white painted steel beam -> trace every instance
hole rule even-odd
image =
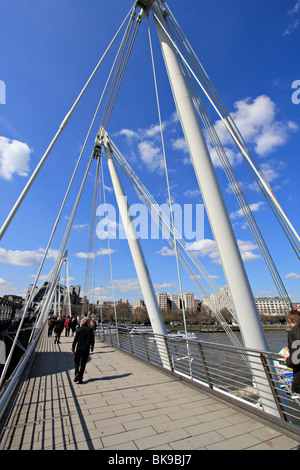
[[[159,335],[166,335],[167,333],[159,307],[156,295],[147,266],[139,239],[136,230],[134,222],[129,209],[127,198],[117,171],[113,157],[109,145],[109,140],[106,132],[101,127],[99,133],[96,139],[96,146],[104,146],[106,156],[109,170],[117,202],[127,239],[141,288],[151,324],[154,334]],[[163,365],[166,369],[171,369],[168,352],[163,337],[157,337],[156,341]]]
[[[157,0],[151,6],[166,68],[177,110],[188,147],[194,169],[210,223],[218,249],[224,272],[236,310],[245,347],[265,351],[269,349],[256,306],[253,295],[230,220],[212,162],[196,112],[178,60],[172,44],[164,30],[166,26],[163,11],[162,2]],[[261,368],[259,364],[254,364],[257,380],[260,384],[260,393],[262,397],[269,386],[265,379],[264,371],[258,372]],[[270,408],[270,413],[277,415],[276,405],[274,410]]]

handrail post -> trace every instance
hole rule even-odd
[[[282,420],[286,421],[286,417],[283,411],[283,409],[274,385],[274,380],[268,363],[264,355],[261,352],[260,356],[261,360],[267,379],[269,383],[272,394],[279,413]]]
[[[165,346],[167,353],[168,357],[168,361],[170,365],[172,373],[173,371],[174,373],[174,365],[172,360],[171,359],[170,351],[169,349],[169,345],[167,339],[166,335],[165,337],[164,335],[164,340]]]
[[[150,358],[148,350],[147,342],[146,340],[145,333],[143,336],[145,348],[147,358],[148,362],[150,362]]]
[[[128,333],[127,333],[129,337],[129,341],[132,355],[134,355],[134,351],[133,347],[132,340],[130,332]]]
[[[199,352],[202,360],[202,362],[204,369],[207,380],[209,387],[209,388],[213,389],[213,385],[210,377],[207,365],[205,357],[201,343],[198,343]]]

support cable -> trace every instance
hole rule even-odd
[[[26,315],[29,307],[31,305],[37,284],[40,274],[45,262],[55,233],[59,222],[61,218],[62,212],[64,207],[76,174],[84,152],[93,127],[101,105],[112,74],[118,57],[119,57],[120,51],[124,42],[124,38],[129,27],[127,27],[120,47],[113,64],[99,101],[95,112],[89,128],[84,142],[76,165],[68,187],[63,201],[49,240],[42,260],[32,288],[30,296],[25,306],[22,318],[22,322],[21,326]],[[128,17],[131,12],[130,11],[121,26],[117,34],[118,34]],[[35,324],[39,321],[39,316],[37,316]],[[51,272],[54,273],[54,268]],[[41,309],[38,310],[41,312]]]
[[[128,17],[132,12],[133,8],[131,8],[106,50],[98,63],[75,101],[73,105],[63,120],[57,132],[37,166],[26,185],[15,204],[3,225],[2,226],[0,232],[0,240],[1,240],[10,224],[23,201],[33,183],[52,150],[58,139],[63,131],[70,120],[77,106],[87,89],[99,68],[118,35],[126,21]]]
[[[91,215],[90,229],[88,245],[86,265],[85,276],[84,288],[84,292],[87,297],[90,297],[91,293],[94,293],[94,281],[92,284],[91,278],[92,274],[92,270],[91,266],[96,264],[92,262],[96,258],[95,241],[95,218],[97,194],[97,191],[99,179],[99,168],[100,160],[101,159],[97,158],[95,180],[93,198],[92,208]]]
[[[108,227],[107,233],[108,251],[109,257],[110,273],[111,277],[112,293],[113,300],[114,314],[116,326],[116,328],[118,336],[118,342],[119,340],[118,327],[118,323],[116,307],[115,293],[114,280],[112,264],[111,253],[110,241],[109,232],[109,222],[108,215],[106,215],[107,219],[107,229]],[[102,177],[103,195],[103,199],[105,211],[105,214],[108,214],[107,209],[105,186],[103,167],[103,163],[101,158],[101,173]]]
[[[168,169],[166,157],[164,138],[162,127],[162,123],[159,98],[156,76],[156,73],[153,52],[151,36],[149,22],[149,18],[147,15],[148,31],[149,41],[151,57],[155,90],[157,106],[159,121],[161,138],[163,154],[164,163],[168,195],[170,211],[171,219],[171,225],[173,230],[175,255],[176,255],[176,261],[178,276],[180,290],[180,294],[182,305],[182,309],[184,325],[185,333],[187,339],[187,329],[185,309],[184,301],[183,296],[182,284],[178,254],[178,250],[176,238],[176,235],[174,231],[174,216],[172,206],[172,201],[170,187]]]
[[[140,24],[140,22],[134,22],[135,18],[135,11],[128,25],[125,33],[119,53],[115,68],[115,73],[112,80],[106,103],[104,109],[100,125],[105,128],[107,128],[108,124],[120,87],[125,71],[136,37]]]
[[[257,168],[253,162],[253,157],[251,160],[249,149],[244,146],[238,131],[236,131],[236,127],[233,123],[231,116],[225,114],[218,108],[217,100],[214,100],[208,89],[197,76],[181,52],[178,47],[155,14],[156,13],[152,12],[155,18],[171,42],[177,53],[184,62],[214,108],[220,117],[225,126],[241,153],[252,173],[264,196],[270,205],[272,204],[282,222],[280,224],[283,230],[298,258],[300,258],[300,244],[299,246],[300,237],[294,228],[281,207],[262,172],[260,168]],[[208,80],[206,72],[205,75]]]
[[[181,60],[181,64],[186,73],[187,83],[194,101],[195,106],[217,153],[233,191],[237,199],[255,239],[258,245],[267,267],[281,297],[285,303],[287,312],[292,308],[292,304],[272,258],[259,229],[256,222],[250,207],[246,200],[245,196],[239,183],[235,175],[232,167],[215,129],[193,81],[190,73],[184,62]],[[183,42],[181,46],[185,46]]]
[[[171,226],[170,222],[163,211],[159,210],[159,206],[143,184],[125,159],[110,139],[110,143],[113,149],[113,156],[118,162],[122,170],[130,182],[147,209],[149,213],[160,229],[174,251],[174,244],[173,240],[175,237],[187,255],[206,280],[216,293],[218,293],[219,289],[215,282],[206,271],[204,267],[195,256],[193,252],[189,250],[186,244],[180,235],[176,230],[176,228]],[[237,346],[241,346],[241,344],[233,333],[222,315],[210,301],[205,289],[181,252],[179,251],[179,258],[204,297],[207,297],[211,309],[230,338],[233,343]],[[237,316],[228,305],[227,307],[232,313],[236,320]],[[170,232],[173,233],[173,239],[170,236]],[[223,304],[226,305],[226,298]]]

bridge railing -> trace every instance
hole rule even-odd
[[[29,364],[40,338],[41,334],[43,330],[43,326],[36,329],[35,334],[30,344],[28,344],[27,349],[21,357],[16,367],[11,375],[3,384],[0,390],[0,422],[4,415],[7,408],[10,403],[15,391],[18,386],[25,369]]]
[[[169,360],[170,368],[167,372],[173,374],[182,379],[255,413],[278,423],[300,434],[300,395],[293,394],[291,389],[292,379],[292,371],[286,368],[283,358],[278,354],[197,340],[185,339],[169,336],[154,335],[153,333],[144,333],[134,334],[126,328],[105,327],[97,330],[97,334],[100,339],[143,361],[147,362],[165,370],[164,364]],[[259,392],[264,386],[264,399],[262,400]],[[163,340],[165,348],[157,347],[158,342],[161,346]],[[162,357],[162,351],[165,351],[166,357]],[[260,375],[262,370],[264,376]],[[265,386],[267,382],[267,391]]]

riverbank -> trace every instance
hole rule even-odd
[[[190,332],[211,333],[225,333],[225,330],[221,328],[209,327],[201,327],[198,325],[192,325],[187,327],[187,331]],[[287,325],[263,325],[264,332],[265,331],[282,331],[287,332],[291,328]],[[183,326],[170,327],[169,325],[166,325],[167,330],[170,332],[175,332],[183,329]],[[238,326],[230,326],[231,330],[235,332],[239,332],[240,330]]]

